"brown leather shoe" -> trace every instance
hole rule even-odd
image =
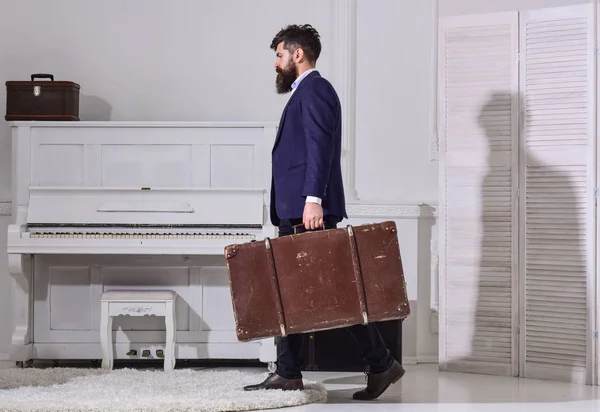
[[[378,398],[390,385],[395,383],[400,380],[405,373],[404,369],[395,359],[393,365],[385,371],[380,373],[371,373],[367,374],[367,387],[363,390],[357,392],[353,394],[353,399],[358,400],[372,400]]]
[[[244,389],[246,391],[252,391],[264,389],[278,389],[286,391],[291,390],[303,390],[303,379],[287,379],[280,376],[275,373],[271,373],[264,381],[259,384],[246,386]]]

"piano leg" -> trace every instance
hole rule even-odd
[[[268,363],[268,370],[271,372],[275,372],[276,367],[275,363],[277,359],[277,347],[275,342],[275,338],[268,338],[260,341],[259,360],[261,362]]]
[[[9,271],[13,279],[13,318],[15,322],[15,328],[12,335],[11,346],[9,352],[9,359],[18,362],[30,362],[33,357],[32,343],[31,339],[32,325],[32,302],[31,295],[32,263],[32,255],[8,254]]]

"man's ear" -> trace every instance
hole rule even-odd
[[[293,56],[293,60],[297,63],[299,63],[303,61],[304,59],[304,52],[302,48],[298,48],[294,51]]]

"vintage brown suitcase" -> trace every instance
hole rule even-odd
[[[259,241],[226,246],[225,252],[238,341],[247,341],[270,337],[332,329],[363,323],[407,318],[410,312],[397,236],[397,228],[393,221],[309,232]]]
[[[31,74],[31,81],[6,81],[6,109],[5,120],[10,121],[22,120],[73,121],[79,121],[79,106],[80,84],[68,81],[54,81],[54,76],[50,74]],[[36,78],[49,78],[50,80],[35,81]]]

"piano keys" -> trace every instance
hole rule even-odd
[[[36,238],[51,239],[55,238],[64,239],[159,239],[163,240],[184,239],[186,240],[191,239],[227,240],[228,242],[237,240],[248,241],[256,240],[256,235],[247,232],[233,233],[228,232],[224,233],[208,232],[204,233],[196,230],[183,232],[179,230],[160,232],[157,230],[150,230],[147,232],[142,232],[138,230],[124,231],[120,230],[116,232],[106,231],[99,231],[92,229],[88,231],[82,231],[78,228],[55,230],[49,231],[50,227],[37,230],[31,230],[23,234],[23,238]]]

